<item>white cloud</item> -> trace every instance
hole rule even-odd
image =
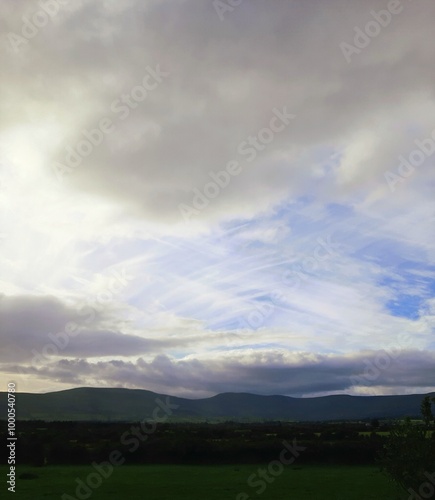
[[[419,141],[434,131],[433,1],[402,2],[404,9],[348,64],[339,43],[353,41],[355,25],[363,28],[380,2],[312,1],[275,2],[274,6],[255,0],[244,3],[220,21],[211,2],[178,1],[78,2],[64,8],[15,52],[7,33],[22,33],[23,15],[33,17],[35,3],[6,0],[0,6],[5,43],[0,53],[2,67],[0,115],[0,289],[8,323],[0,328],[5,347],[2,363],[28,363],[29,351],[44,347],[48,333],[62,329],[75,313],[76,304],[98,304],[112,273],[125,271],[131,278],[100,307],[102,315],[41,371],[26,385],[31,391],[64,384],[86,384],[102,375],[110,383],[138,386],[171,387],[168,381],[185,379],[179,393],[198,395],[237,387],[225,379],[224,361],[258,376],[264,363],[274,367],[278,358],[291,367],[300,353],[310,353],[324,372],[314,371],[301,394],[347,390],[326,356],[349,357],[391,345],[400,330],[413,336],[413,348],[433,351],[434,204],[432,200],[435,181],[432,154],[392,191],[385,178],[385,171],[397,172],[402,154],[407,159]],[[242,170],[186,225],[178,204],[192,204],[195,189],[203,192],[213,173],[225,169],[229,161],[239,161]],[[270,127],[274,108],[297,115],[269,141],[257,142],[263,128]],[[378,391],[412,390],[423,383],[401,377],[399,387],[384,379],[378,383]],[[78,145],[92,133],[96,143],[83,161],[77,160]],[[272,378],[261,389],[270,392],[298,390]],[[319,249],[319,239],[331,237],[337,247],[331,254]],[[60,183],[52,167],[59,161],[71,170]],[[213,375],[201,386],[204,366],[213,361]],[[78,165],[67,162],[72,150]],[[316,378],[325,378],[325,386],[316,385]],[[250,389],[248,378],[238,388]],[[408,295],[416,302],[406,305]]]

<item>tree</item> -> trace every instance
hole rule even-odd
[[[379,428],[380,424],[378,419],[375,418],[371,420],[370,424],[372,429],[375,429]]]
[[[435,397],[425,396],[421,404],[420,409],[422,416],[423,419],[427,428],[429,427],[431,422],[434,421],[434,416],[432,412],[432,402],[434,402],[435,404]]]
[[[427,481],[427,473],[433,473],[435,470],[435,440],[428,435],[427,430],[430,423],[433,419],[431,408],[431,398],[426,395],[421,404],[420,409],[425,426],[413,424],[409,418],[392,428],[388,439],[383,448],[380,459],[381,467],[391,478],[395,483],[408,491],[410,488],[418,490],[421,485]]]
[[[420,426],[414,425],[408,417],[405,421],[392,428],[387,442],[384,446],[381,456],[382,469],[389,475],[394,482],[406,490],[409,488],[418,488],[422,482],[426,480],[424,474],[427,471],[432,472],[434,463],[431,447],[431,440],[427,439],[425,429]]]

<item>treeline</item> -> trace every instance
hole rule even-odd
[[[379,422],[327,424],[323,423],[293,424],[277,422],[248,424],[230,422],[218,424],[163,423],[144,431],[139,422],[130,424],[121,423],[17,421],[17,463],[28,465],[85,464],[107,460],[112,451],[119,450],[126,458],[126,463],[135,464],[215,464],[260,463],[276,459],[283,448],[283,440],[290,444],[295,441],[306,448],[298,460],[298,464],[320,463],[335,464],[373,464],[384,444],[389,425],[379,426]],[[1,439],[6,442],[6,423],[1,422]],[[0,461],[6,464],[6,452]]]

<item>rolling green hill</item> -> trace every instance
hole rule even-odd
[[[179,405],[173,412],[171,420],[203,421],[208,420],[275,420],[298,421],[355,420],[375,418],[397,418],[407,416],[418,416],[423,395],[377,396],[357,396],[339,395],[311,398],[297,398],[282,396],[266,396],[242,393],[223,393],[210,398],[194,400],[169,396],[169,403]],[[112,388],[78,388],[69,390],[42,394],[16,393],[16,410],[18,419],[27,420],[79,420],[102,421],[137,421],[151,418],[158,398],[165,403],[168,396],[145,390],[139,390]],[[0,415],[6,416],[7,394],[3,392],[0,396]]]

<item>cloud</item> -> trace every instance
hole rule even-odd
[[[433,36],[429,13],[435,8],[431,2],[407,3],[387,28],[348,64],[341,51],[340,43],[354,40],[354,25],[364,27],[380,4],[335,1],[327,5],[317,2],[309,8],[299,1],[276,4],[273,9],[257,1],[239,7],[222,23],[211,4],[198,5],[190,2],[127,2],[120,8],[88,1],[72,13],[64,11],[18,54],[3,54],[3,63],[16,68],[3,79],[2,90],[7,90],[6,102],[15,102],[14,111],[3,114],[3,127],[12,130],[16,120],[27,120],[30,133],[46,129],[45,146],[50,161],[44,166],[49,172],[55,160],[65,164],[67,146],[75,150],[86,132],[96,128],[103,117],[111,120],[114,130],[63,180],[72,187],[102,196],[148,218],[173,224],[180,221],[179,203],[191,204],[195,188],[202,190],[210,180],[209,172],[223,170],[231,159],[243,163],[243,170],[201,214],[201,218],[215,220],[237,216],[249,216],[289,197],[305,195],[312,186],[311,179],[314,166],[309,164],[319,147],[341,148],[344,154],[338,166],[328,174],[323,195],[328,199],[343,197],[349,201],[363,189],[377,188],[386,193],[384,171],[397,165],[399,153],[406,154],[416,139],[433,130],[433,44],[427,43]],[[249,163],[247,154],[238,152],[239,144],[268,125],[273,109],[286,107],[297,118]],[[150,66],[169,73],[143,100],[121,105],[142,81]],[[11,15],[7,28],[12,31],[21,28],[17,18]],[[17,81],[17,75],[24,72],[37,76]],[[411,125],[419,123],[418,132],[410,132]],[[58,131],[54,138],[51,131],[54,126]]]
[[[279,394],[294,396],[306,396],[329,393],[367,394],[416,392],[435,385],[432,367],[435,360],[434,353],[408,349],[399,350],[395,352],[377,351],[358,352],[351,355],[325,355],[302,352],[293,354],[278,350],[246,351],[198,359],[192,358],[177,360],[162,354],[147,362],[140,358],[136,362],[116,360],[93,362],[78,359],[70,360],[63,359],[45,367],[21,368],[22,372],[68,384],[140,388],[180,396],[203,397],[223,392],[245,392],[270,395]]]
[[[208,394],[222,390],[255,390],[254,380],[264,380],[261,391],[305,394],[357,390],[347,385],[350,374],[364,369],[364,356],[397,343],[398,333],[410,334],[412,343],[403,357],[403,376],[391,368],[400,385],[384,373],[375,384],[377,392],[417,390],[433,353],[435,244],[432,227],[435,219],[433,153],[421,154],[434,143],[433,1],[402,1],[387,25],[346,58],[342,43],[355,44],[356,31],[364,32],[383,6],[378,1],[276,2],[273,7],[259,0],[244,2],[220,19],[211,2],[134,0],[119,2],[86,0],[63,5],[36,31],[28,25],[42,7],[33,2],[5,0],[0,5],[4,41],[0,62],[7,70],[0,83],[0,211],[1,215],[0,300],[3,374],[16,364],[33,376],[26,383],[31,391],[64,384],[88,384],[100,377],[109,385],[172,387],[185,394]],[[66,344],[34,367],[30,361],[72,322],[79,325]],[[187,224],[180,203],[193,214]],[[16,47],[12,33],[25,38]]]
[[[71,356],[76,357],[132,356],[162,349],[168,346],[169,342],[148,339],[141,336],[116,331],[118,324],[113,322],[114,331],[105,330],[104,326],[111,322],[110,310],[93,309],[88,305],[70,306],[53,297],[19,296],[8,297],[3,295],[0,299],[0,314],[2,318],[0,329],[2,344],[0,363],[6,363],[13,359],[17,362],[27,363],[31,361],[34,365],[47,364],[57,357]]]

